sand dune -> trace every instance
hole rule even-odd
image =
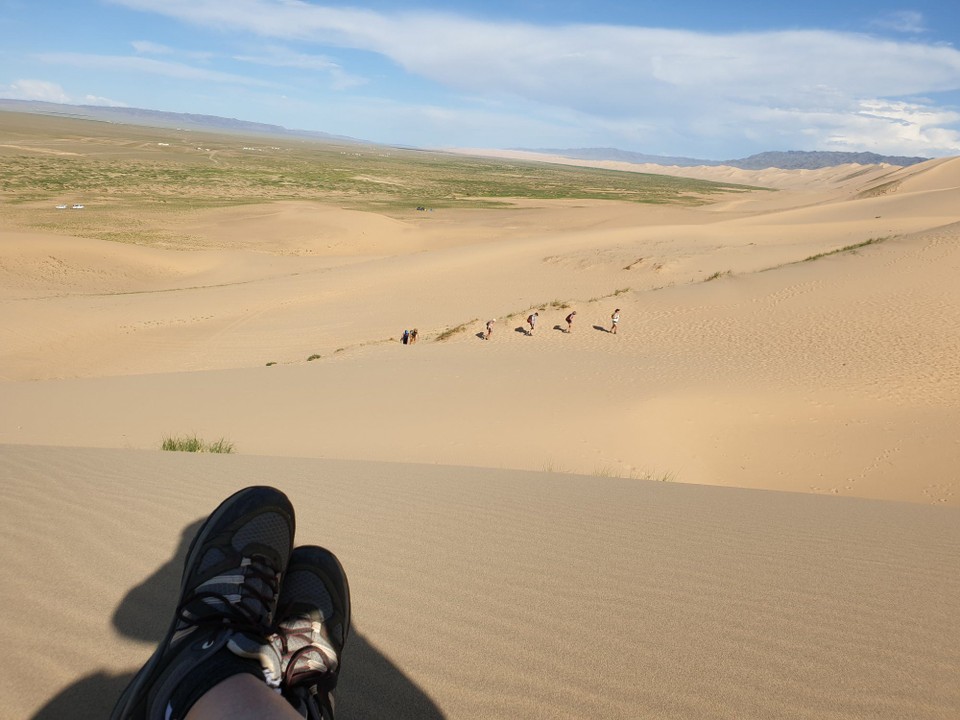
[[[285,489],[299,508],[300,541],[326,544],[342,556],[354,587],[356,631],[343,679],[342,718],[602,717],[621,718],[954,718],[960,715],[958,582],[960,481],[960,158],[905,168],[851,166],[811,172],[660,169],[772,188],[722,196],[699,208],[602,201],[515,201],[509,208],[375,214],[301,200],[165,213],[155,208],[127,217],[139,244],[76,236],[48,202],[0,208],[0,532],[9,573],[2,589],[4,661],[0,713],[3,718],[102,718],[166,624],[180,562],[196,522],[233,489],[265,481]],[[186,433],[234,442],[239,456],[158,453],[162,438]],[[541,313],[535,334],[526,334],[524,319],[535,308]],[[422,340],[405,348],[397,338],[415,326]],[[617,335],[608,332],[615,307],[623,317]],[[491,340],[480,339],[489,318],[498,319]],[[38,642],[38,628],[68,629]],[[569,311],[578,311],[572,333],[563,332]]]
[[[230,437],[242,452],[553,470],[928,502],[960,504],[955,474],[960,448],[952,430],[960,417],[960,339],[957,159],[894,170],[807,174],[808,186],[750,193],[692,209],[594,201],[523,201],[513,209],[441,211],[391,218],[299,202],[202,211],[175,220],[200,249],[176,250],[47,235],[4,232],[0,260],[4,292],[0,440],[12,443],[154,448],[165,435],[187,432]],[[543,307],[536,337],[519,332],[530,309]],[[396,342],[403,328],[419,328],[422,343],[407,349]],[[614,306],[623,309],[622,331],[616,338],[605,332]],[[491,343],[476,337],[491,316],[500,320]],[[571,308],[579,311],[573,334],[558,332]],[[460,330],[441,344],[433,341],[453,327]]]
[[[341,678],[339,718],[704,718],[953,718],[960,707],[956,557],[960,551],[960,510],[948,508],[606,478],[446,467],[133,451],[0,446],[0,480],[5,490],[0,519],[9,573],[1,592],[7,618],[0,633],[6,647],[17,648],[16,661],[4,664],[2,717],[101,719],[166,626],[186,545],[200,518],[235,488],[269,479],[290,495],[298,511],[298,542],[326,544],[340,556],[351,578],[355,626]],[[55,652],[37,640],[37,629],[61,628]]]

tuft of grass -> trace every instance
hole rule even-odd
[[[166,451],[231,454],[234,450],[234,445],[232,442],[222,438],[212,443],[206,443],[195,435],[185,435],[187,436],[165,437],[162,443],[161,449]]]
[[[728,270],[723,272],[717,271],[712,274],[704,279],[703,282],[709,282],[718,279],[722,277],[731,275],[732,271]]]
[[[592,474],[597,477],[610,478],[620,478],[636,480],[663,482],[674,482],[677,477],[677,473],[670,471],[657,472],[655,471],[632,468],[627,473],[609,465],[596,466]]]
[[[321,357],[321,355],[317,354],[311,354],[307,359],[307,361],[311,361],[322,358]]]
[[[165,451],[198,452],[202,451],[203,445],[203,441],[195,436],[186,436],[182,437],[168,437],[163,440],[161,449]]]
[[[674,482],[677,477],[677,473],[670,471],[665,471],[658,473],[650,471],[636,472],[638,471],[632,471],[630,475],[630,479],[635,479],[662,482]]]
[[[806,258],[801,262],[810,262],[828,256],[849,252],[855,252],[860,249],[867,246],[880,243],[889,239],[889,236],[883,237],[871,238],[862,242],[853,244],[840,248],[834,250],[816,254]]]
[[[234,450],[234,445],[231,441],[221,438],[213,443],[208,444],[205,449],[205,452],[212,453],[231,454]]]
[[[449,328],[440,333],[434,340],[436,342],[443,342],[457,334],[464,332],[469,327],[480,320],[477,317],[467,322],[451,328]]]
[[[266,367],[270,367],[275,365],[278,363],[275,361],[270,361],[266,363]]]
[[[593,303],[613,297],[616,297],[631,291],[631,287],[626,287],[617,289],[612,292],[605,295],[597,296],[591,298],[586,302]]]
[[[619,473],[615,469],[608,465],[595,467],[595,468],[592,474],[597,477],[607,478],[620,477]]]

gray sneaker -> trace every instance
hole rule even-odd
[[[269,487],[252,487],[237,492],[222,503],[201,526],[188,551],[182,579],[180,600],[170,627],[154,654],[132,680],[111,714],[111,720],[180,720],[204,693],[232,675],[247,673],[263,678],[270,686],[279,687],[282,668],[272,628],[282,578],[290,557],[295,526],[294,510],[284,493]]]
[[[305,546],[294,549],[281,589],[277,612],[275,646],[281,657],[283,695],[307,720],[324,720],[333,717],[334,705],[332,692],[336,686],[341,666],[343,649],[350,628],[350,603],[348,582],[341,564],[332,552],[317,546]]]

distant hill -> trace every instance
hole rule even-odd
[[[57,104],[47,102],[0,99],[0,111],[13,111],[147,126],[152,127],[186,129],[201,131],[259,135],[324,140],[332,142],[365,143],[365,141],[354,138],[315,131],[289,129],[282,126],[200,114],[177,113],[136,108]]]
[[[851,163],[866,165],[887,164],[905,167],[927,161],[927,157],[888,156],[867,152],[854,153],[850,152],[814,151],[787,151],[785,152],[766,152],[757,154],[738,160],[727,161],[719,164],[730,165],[747,170],[762,169],[771,167],[785,169],[816,169]]]
[[[180,113],[135,108],[61,104],[48,102],[0,99],[0,111],[14,111],[156,127],[308,139],[342,143],[375,144],[361,139],[315,131],[291,129],[282,126],[209,115]],[[868,152],[854,153],[847,152],[809,151],[765,152],[740,159],[715,161],[677,156],[652,155],[610,148],[544,149],[517,148],[530,152],[543,153],[584,160],[605,160],[686,167],[701,166],[729,166],[751,170],[770,168],[795,169],[816,169],[850,163],[869,165],[883,163],[899,166],[907,166],[926,161],[931,158],[917,157],[886,156]]]
[[[931,158],[919,157],[888,156],[867,152],[801,151],[767,152],[756,154],[745,158],[717,161],[680,157],[651,155],[609,148],[581,148],[577,149],[524,149],[530,152],[537,152],[584,160],[604,160],[686,167],[701,166],[729,166],[751,170],[770,168],[791,169],[817,169],[851,163],[869,165],[882,163],[904,167],[926,161]]]

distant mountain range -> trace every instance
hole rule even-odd
[[[281,126],[208,115],[180,113],[125,107],[109,107],[85,105],[69,105],[46,102],[0,99],[0,111],[14,111],[115,123],[212,132],[221,132],[278,137],[292,137],[344,143],[366,143],[362,140],[317,131],[293,130]]]
[[[681,157],[651,155],[609,148],[547,149],[526,149],[524,151],[556,155],[572,159],[617,161],[641,164],[651,164],[686,167],[703,166],[728,166],[749,170],[757,170],[769,168],[790,169],[817,169],[851,163],[867,165],[884,163],[899,166],[907,166],[930,160],[925,157],[886,156],[868,152],[800,151],[765,152],[738,159],[715,161]]]
[[[0,111],[14,111],[155,127],[307,139],[342,143],[375,144],[360,139],[316,131],[290,129],[282,126],[208,115],[178,113],[134,108],[60,104],[47,102],[0,99]],[[525,149],[525,151],[557,155],[573,159],[590,160],[605,160],[687,167],[698,166],[729,166],[751,170],[770,168],[793,169],[816,169],[850,163],[869,165],[883,163],[900,166],[912,165],[930,159],[922,157],[885,156],[867,152],[860,153],[817,151],[764,152],[740,159],[717,161],[680,157],[653,155],[608,148],[544,149]]]

